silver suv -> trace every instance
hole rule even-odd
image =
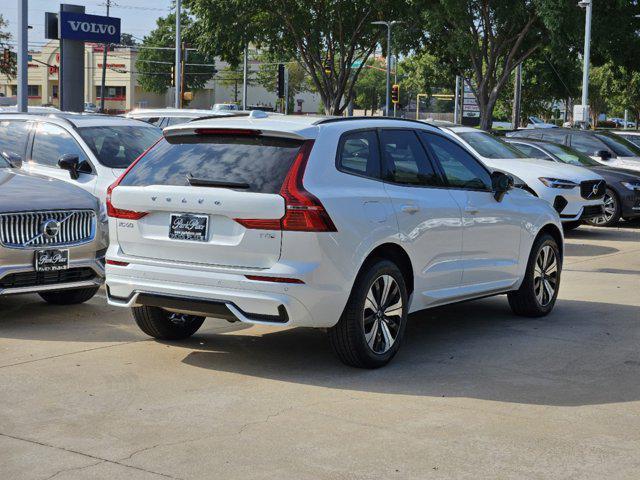
[[[68,183],[25,173],[20,170],[21,162],[20,156],[10,151],[13,135],[0,121],[0,297],[7,294],[37,293],[47,302],[61,305],[81,303],[93,297],[104,280],[104,257],[107,237],[105,215],[101,210],[98,199],[86,192]]]

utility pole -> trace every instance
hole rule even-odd
[[[394,85],[397,85],[398,81],[397,79],[398,75],[396,74],[398,74],[397,69],[398,71],[398,58],[397,53],[394,58],[395,58],[394,65]],[[397,103],[394,102],[393,107],[393,117],[396,118],[397,116]]]
[[[18,41],[17,64],[18,88],[17,111],[27,113],[28,97],[28,0],[18,0]]]
[[[247,111],[247,103],[248,81],[248,45],[245,45],[244,53],[243,66],[243,92],[242,109]]]
[[[512,129],[516,130],[520,127],[521,109],[521,96],[522,74],[522,62],[517,67],[515,72],[514,87],[514,93],[512,111]]]
[[[458,75],[456,75],[455,82],[455,87],[454,110],[454,124],[458,124],[460,113],[460,95],[461,77]]]
[[[387,27],[387,47],[386,70],[386,92],[385,115],[389,117],[390,109],[390,89],[391,85],[390,80],[391,54],[391,27],[401,21],[376,21],[371,23],[375,25],[383,25]]]
[[[180,86],[179,95],[180,93],[179,102],[179,108],[183,108],[185,85],[185,65],[187,53],[186,46],[184,42],[181,45],[182,51],[180,69]]]
[[[285,66],[284,85],[284,114],[287,115],[288,113],[288,104],[289,82],[289,70],[287,66]]]
[[[181,108],[182,101],[181,97],[182,87],[182,70],[181,47],[182,43],[181,36],[181,0],[176,0],[176,14],[175,37],[175,95],[174,104],[175,108]]]
[[[589,94],[589,80],[590,58],[591,29],[592,19],[592,0],[582,0],[577,3],[580,7],[585,8],[585,31],[584,44],[583,67],[582,94],[582,116],[581,120],[583,129],[587,129],[589,114],[588,110]]]
[[[102,67],[101,88],[100,93],[101,91],[100,113],[104,113],[105,99],[105,84],[106,80],[107,58],[107,53],[109,44],[105,43],[103,46],[103,58]],[[111,0],[106,0],[106,16],[109,17],[110,11]]]

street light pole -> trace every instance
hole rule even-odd
[[[175,67],[174,71],[175,75],[175,89],[174,108],[181,108],[181,100],[180,96],[182,89],[182,73],[181,68],[182,64],[181,53],[182,55],[181,24],[181,0],[176,0],[176,14],[175,37]]]
[[[383,25],[387,27],[387,48],[386,71],[386,94],[385,113],[386,117],[390,115],[390,86],[391,69],[390,71],[391,63],[391,29],[393,25],[399,23],[399,21],[376,21],[371,23],[375,25]]]
[[[101,88],[100,93],[101,97],[100,106],[100,112],[104,114],[105,98],[105,84],[106,80],[107,58],[107,53],[109,44],[106,42],[103,46],[103,60],[101,76]],[[109,17],[110,11],[111,0],[106,0],[106,16]]]
[[[28,0],[18,0],[18,41],[17,64],[18,89],[17,111],[27,113],[28,97]]]
[[[587,107],[589,99],[589,80],[590,58],[591,29],[592,17],[592,0],[582,0],[577,4],[586,10],[585,19],[585,33],[584,44],[583,67],[582,94],[582,128],[586,130],[588,121],[588,112]]]
[[[247,110],[248,78],[248,43],[244,48],[243,71],[243,92],[242,109]]]

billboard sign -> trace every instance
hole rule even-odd
[[[59,15],[59,30],[60,38],[66,40],[86,41],[100,43],[113,43],[118,44],[121,40],[121,23],[120,19],[111,17],[92,15],[81,13],[62,11]]]

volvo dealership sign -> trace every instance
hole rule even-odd
[[[120,43],[121,25],[120,19],[111,17],[91,15],[80,13],[61,11],[59,15],[59,35],[61,39],[93,42],[98,43],[112,43],[116,44]]]

